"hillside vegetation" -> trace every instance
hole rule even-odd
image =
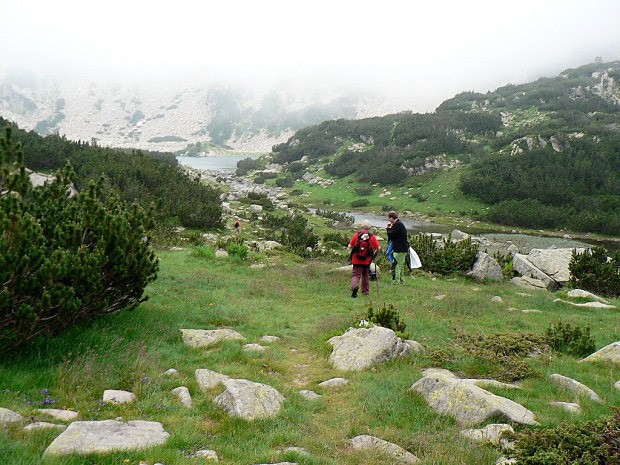
[[[423,184],[446,169],[460,169],[459,180],[451,187],[487,205],[473,214],[478,218],[497,223],[535,228],[564,228],[580,231],[594,231],[613,235],[620,232],[620,87],[620,62],[594,64],[563,72],[557,78],[545,78],[528,84],[504,86],[486,94],[465,92],[443,102],[432,114],[402,113],[356,121],[344,120],[327,121],[298,131],[286,142],[273,147],[273,161],[286,165],[286,177],[298,179],[309,169],[335,178],[392,187],[409,187]],[[302,159],[307,160],[310,168],[299,165]],[[426,200],[418,195],[418,202]]]

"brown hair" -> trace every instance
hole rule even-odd
[[[398,217],[398,216],[397,212],[393,211],[390,211],[388,214],[388,218],[392,218],[397,219]]]

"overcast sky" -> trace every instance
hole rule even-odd
[[[597,55],[608,61],[620,59],[620,0],[456,0],[452,1],[328,0],[217,0],[0,0],[2,19],[0,38],[2,57],[0,68],[25,67],[37,71],[78,74],[99,79],[172,83],[181,87],[188,84],[226,80],[275,83],[290,79],[316,85],[323,83],[398,95],[413,102],[415,112],[428,110],[461,90],[487,91],[508,83],[518,83],[558,74],[561,70],[592,62]]]

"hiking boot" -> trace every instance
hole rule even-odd
[[[357,298],[358,290],[358,288],[353,288],[352,291],[351,297],[353,298]]]

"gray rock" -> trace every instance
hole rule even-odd
[[[203,450],[199,450],[193,453],[188,456],[190,458],[204,458],[209,462],[217,463],[219,462],[219,458],[216,452],[212,450],[204,449]]]
[[[614,384],[614,387],[618,390],[620,390],[620,379],[618,382],[617,380]]]
[[[4,408],[0,407],[0,424],[14,423],[24,421],[23,417],[19,414],[11,410]]]
[[[362,450],[372,449],[373,450],[377,450],[389,456],[398,461],[398,463],[409,464],[415,464],[420,461],[417,457],[401,447],[397,445],[374,436],[366,435],[360,435],[350,439],[350,443],[353,449]]]
[[[73,454],[85,455],[90,454],[97,454],[125,450],[136,450],[164,444],[170,435],[164,429],[162,424],[158,422],[137,420],[125,423],[113,420],[104,420],[102,421],[77,421],[70,424],[68,428],[55,439],[45,451],[44,456],[57,456]]]
[[[513,284],[519,287],[527,289],[534,289],[545,290],[546,286],[544,282],[538,279],[533,278],[523,276],[525,277],[515,277],[510,280]]]
[[[500,436],[505,432],[514,433],[513,428],[507,424],[490,424],[480,429],[468,429],[460,431],[462,435],[476,442],[483,443],[490,443],[497,446],[501,445]]]
[[[360,371],[370,367],[393,359],[411,354],[413,349],[394,334],[391,329],[377,326],[370,328],[351,328],[343,335],[330,338],[327,342],[333,346],[333,350],[329,357],[330,363],[337,369],[349,371]]]
[[[503,281],[503,276],[502,269],[493,257],[484,252],[478,252],[476,260],[471,271],[466,274],[472,277],[477,281],[482,282],[486,280],[499,281]]]
[[[550,380],[559,386],[577,395],[582,396],[588,397],[591,401],[601,402],[601,400],[597,394],[593,390],[581,383],[571,378],[558,374],[552,374],[548,376]]]
[[[192,406],[192,399],[189,391],[187,387],[183,386],[181,386],[171,390],[171,393],[178,397],[182,404],[186,407],[191,408]]]
[[[243,379],[227,379],[222,382],[226,389],[223,393],[219,395],[214,399],[215,403],[223,408],[230,416],[243,418],[249,420],[274,416],[279,412],[285,399],[277,390],[270,386]]]
[[[271,343],[276,342],[280,340],[280,337],[271,335],[265,335],[260,338],[261,343],[262,342]]]
[[[198,348],[206,348],[216,344],[224,340],[245,340],[245,337],[239,333],[231,329],[200,330],[198,329],[181,329],[182,337],[185,344],[191,347]]]
[[[555,302],[559,302],[568,304],[574,306],[585,308],[605,308],[607,309],[616,308],[615,306],[597,301],[593,302],[586,302],[580,303],[568,301],[558,298],[553,301]]]
[[[261,241],[257,242],[257,247],[259,252],[268,251],[274,250],[274,249],[282,247],[282,244],[276,241]]]
[[[78,418],[79,413],[71,410],[55,409],[38,409],[34,412],[50,416],[58,420],[65,421],[72,421]]]
[[[175,369],[174,368],[170,368],[163,373],[163,375],[168,376],[175,377],[179,376],[179,372]]]
[[[529,254],[528,256],[521,254],[515,254],[513,258],[513,269],[524,277],[533,278],[542,281],[544,284],[546,289],[552,291],[558,288],[559,284],[552,278],[546,274],[529,261]]]
[[[507,251],[514,257],[515,254],[519,253],[519,249],[516,245],[512,244],[509,247],[508,245]]]
[[[503,302],[503,299],[499,296],[494,296],[490,299],[492,302],[501,303]]]
[[[215,251],[215,257],[218,258],[225,258],[229,256],[228,252],[226,250],[222,249],[219,249]]]
[[[465,383],[473,384],[484,389],[488,387],[502,389],[520,389],[520,387],[514,384],[506,383],[491,379],[461,379]]]
[[[571,290],[567,292],[567,297],[572,298],[586,298],[595,300],[604,303],[608,303],[608,301],[588,291],[579,289],[571,289]]]
[[[574,413],[581,413],[582,410],[579,404],[575,403],[558,401],[552,401],[554,402],[550,402],[550,405],[558,407],[563,409],[564,410]]]
[[[318,384],[319,386],[324,387],[338,387],[343,386],[349,383],[348,379],[344,378],[336,377],[338,378],[333,378],[322,382]]]
[[[556,282],[561,286],[566,285],[570,278],[569,264],[574,250],[578,253],[582,253],[586,250],[583,248],[560,248],[556,249],[532,249],[527,257],[529,262]]]
[[[313,391],[309,390],[300,390],[299,392],[305,399],[310,400],[315,400],[321,398],[321,395],[318,394]]]
[[[451,232],[450,236],[452,240],[459,241],[472,237],[470,235],[461,231],[457,229],[455,229]]]
[[[532,425],[537,424],[533,413],[521,405],[511,400],[491,393],[473,384],[467,383],[455,377],[438,373],[431,376],[426,376],[412,385],[411,389],[421,394],[436,412],[453,416],[460,425],[467,426],[472,426],[480,423],[494,416],[502,416],[517,423]]]
[[[263,207],[261,205],[251,204],[248,208],[248,210],[252,213],[257,214],[262,212],[263,211]]]
[[[45,430],[55,429],[61,431],[67,429],[66,425],[50,423],[48,422],[35,422],[25,426],[23,429],[24,431]]]
[[[414,340],[404,340],[404,343],[411,347],[413,352],[420,353],[424,353],[425,351],[423,345],[418,342]]]
[[[508,458],[502,456],[497,460],[495,465],[517,465],[517,460],[513,458],[508,459]]]
[[[197,369],[195,372],[195,377],[201,389],[204,391],[216,388],[219,384],[231,377],[208,369]]]
[[[602,362],[607,363],[620,364],[620,341],[616,341],[602,348],[596,352],[581,360],[581,362]]]
[[[246,344],[242,346],[242,350],[246,351],[247,352],[253,352],[251,351],[257,352],[261,352],[265,351],[269,349],[269,347],[260,345],[258,344],[252,343],[250,344]]]
[[[119,390],[105,390],[102,399],[103,403],[116,404],[121,404],[133,402],[136,398],[135,394],[131,392],[127,391]]]

